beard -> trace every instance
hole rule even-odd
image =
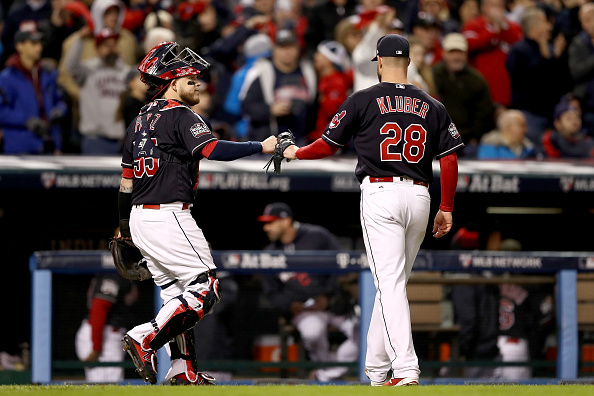
[[[185,91],[181,91],[179,94],[181,100],[189,106],[191,107],[200,103],[200,99],[199,94],[192,89],[193,90],[189,92]]]
[[[109,66],[111,67],[115,66],[116,63],[119,57],[119,55],[117,54],[107,54],[103,59],[104,63]]]

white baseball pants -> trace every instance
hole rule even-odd
[[[370,183],[367,176],[361,185],[361,201],[360,205],[362,232],[370,267],[377,292],[367,338],[366,370],[369,377],[374,385],[384,382],[388,371],[392,369],[394,378],[419,377],[420,372],[412,338],[409,307],[406,292],[406,285],[415,259],[426,232],[430,209],[430,196],[427,187],[413,184],[413,180],[396,178],[393,182]]]

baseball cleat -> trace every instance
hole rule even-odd
[[[191,382],[184,373],[178,374],[170,379],[170,385],[215,385],[214,381],[217,379],[208,374],[203,372],[199,372],[195,374],[197,375],[197,379],[195,382]]]
[[[405,378],[393,378],[383,384],[383,386],[403,386],[418,385],[418,379],[416,378],[409,377]]]
[[[133,339],[133,338],[126,334],[122,339],[123,348],[131,357],[138,373],[145,381],[155,385],[157,381],[156,375],[157,371],[157,356],[155,351],[151,350],[143,350],[140,344]]]

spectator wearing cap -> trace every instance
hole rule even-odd
[[[433,18],[437,23],[442,34],[446,34],[454,32],[458,32],[460,28],[457,21],[452,18],[447,0],[419,0],[418,5],[418,10],[421,15],[425,14]]]
[[[2,44],[3,48],[2,59],[2,65],[9,56],[15,52],[15,35],[18,30],[39,30],[39,24],[50,17],[52,10],[51,4],[49,0],[27,0],[20,2],[14,2],[13,7],[5,9],[6,13],[4,20],[4,26],[2,32]]]
[[[527,129],[525,116],[520,110],[506,110],[501,113],[497,120],[497,129],[486,134],[481,138],[477,158],[480,159],[523,159],[535,157],[536,152],[532,143],[526,136]]]
[[[292,131],[298,142],[305,143],[306,135],[312,129],[314,113],[312,107],[314,103],[317,91],[317,84],[315,71],[311,63],[304,59],[300,60],[301,49],[298,43],[295,33],[289,30],[278,30],[272,52],[272,59],[262,58],[257,61],[247,74],[239,96],[242,103],[242,113],[250,118],[250,128],[248,132],[248,140],[277,134],[288,129]]]
[[[16,53],[12,54],[7,61],[6,66],[0,73],[0,140],[3,144],[3,152],[7,154],[30,154],[53,153],[61,151],[61,129],[58,122],[65,114],[67,109],[56,81],[57,73],[40,65],[39,61],[42,53],[42,36],[38,31],[20,30],[15,35],[15,41]]]
[[[88,24],[69,36],[64,42],[62,46],[62,57],[59,66],[59,83],[73,101],[75,108],[75,112],[78,113],[77,104],[80,94],[79,84],[73,81],[72,75],[67,72],[65,66],[65,59],[68,58],[71,48],[77,40],[82,39],[82,48],[80,56],[81,61],[93,58],[97,55],[95,41],[95,39],[104,28],[107,28],[118,34],[117,45],[122,60],[129,65],[135,65],[138,61],[138,46],[135,36],[128,30],[121,27],[124,19],[125,7],[122,1],[116,0],[94,0],[90,8],[90,12],[92,23],[92,29]]]
[[[116,154],[120,152],[126,126],[123,119],[117,120],[117,112],[120,102],[120,96],[126,88],[126,81],[130,68],[119,55],[118,42],[119,34],[105,27],[95,38],[97,56],[82,61],[83,41],[82,37],[78,37],[74,42],[64,61],[66,71],[73,76],[74,81],[80,88],[80,120],[77,126],[81,136],[81,153],[93,155]]]
[[[433,71],[437,97],[446,107],[450,115],[465,143],[461,155],[472,158],[476,157],[480,140],[483,135],[494,128],[494,107],[487,82],[479,72],[468,64],[468,46],[466,38],[461,33],[450,33],[444,37],[442,44],[443,59],[432,67]]]
[[[293,272],[267,275],[261,276],[264,297],[283,314],[298,330],[304,347],[310,360],[319,362],[338,361],[347,362],[356,360],[358,356],[357,319],[348,310],[338,313],[331,304],[332,297],[339,295],[339,277],[330,275]],[[266,206],[262,215],[256,219],[263,224],[263,230],[271,243],[264,250],[292,252],[297,251],[340,250],[338,239],[326,229],[317,225],[301,223],[294,220],[291,208],[283,202],[275,202]],[[312,378],[325,382],[338,379],[347,372],[347,367],[329,367],[312,371]],[[338,329],[343,335],[343,340],[335,351],[331,353],[328,333],[329,326]]]
[[[437,63],[441,58],[440,37],[442,33],[439,23],[433,16],[425,13],[419,13],[419,15],[413,20],[411,28],[412,36],[418,39],[422,44],[424,48],[424,61],[426,64],[431,66]]]
[[[525,11],[521,22],[524,38],[512,45],[506,60],[506,66],[511,80],[511,108],[523,111],[527,121],[528,132],[527,137],[536,145],[540,146],[544,131],[552,126],[552,115],[555,106],[563,95],[570,91],[572,87],[569,75],[569,70],[566,59],[563,55],[566,45],[563,35],[559,36],[550,44],[552,26],[542,9],[533,6]],[[543,81],[547,81],[546,89],[543,89]],[[556,76],[551,81],[550,76]]]
[[[314,55],[314,64],[318,77],[318,111],[315,129],[309,133],[307,140],[309,144],[320,137],[340,106],[346,99],[352,87],[352,79],[345,73],[349,70],[348,60],[348,56],[344,47],[336,41],[323,41],[318,46],[317,52]]]
[[[241,67],[233,73],[230,86],[225,99],[224,105],[224,109],[237,120],[234,124],[234,137],[240,140],[245,140],[248,132],[249,124],[247,117],[242,117],[241,104],[239,95],[247,73],[257,60],[263,58],[269,58],[272,53],[272,41],[269,36],[263,33],[259,33],[248,38],[243,45],[243,53],[245,61]]]
[[[586,135],[582,127],[581,110],[564,97],[557,105],[554,110],[554,129],[546,131],[542,139],[544,151],[548,158],[590,158],[594,157],[594,141],[591,137]]]
[[[335,33],[335,28],[339,23],[355,13],[357,2],[356,0],[328,0],[317,5],[309,12],[307,29],[305,35],[306,48],[309,55],[313,55],[317,50],[318,43],[328,40],[336,40]]]
[[[594,29],[594,3],[589,2],[582,5],[579,10],[579,17],[581,24],[582,31],[573,39],[569,47],[568,54],[568,61],[570,70],[574,85],[573,94],[581,101],[583,110],[583,123],[589,134],[594,137]]]
[[[468,40],[469,52],[469,63],[479,71],[485,78],[489,85],[493,102],[497,105],[508,107],[511,102],[511,85],[510,78],[505,65],[509,48],[513,44],[522,38],[522,31],[519,25],[505,18],[505,0],[482,0],[481,15],[463,25],[462,32]]]

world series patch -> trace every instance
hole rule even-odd
[[[451,123],[448,128],[449,133],[451,134],[454,139],[456,139],[460,137],[460,135],[454,123]]]
[[[190,128],[190,131],[195,138],[203,134],[210,133],[210,129],[203,123],[199,122],[195,124]]]

